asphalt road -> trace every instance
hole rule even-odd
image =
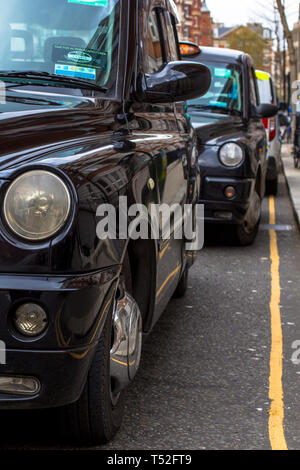
[[[188,295],[183,299],[172,301],[144,346],[141,368],[135,381],[127,392],[126,414],[121,432],[105,449],[119,450],[146,449],[154,450],[211,449],[271,449],[269,429],[270,392],[271,312],[270,306],[271,286],[270,235],[269,229],[269,200],[265,199],[262,226],[256,244],[249,248],[236,248],[211,235],[190,274]],[[300,449],[300,366],[292,363],[293,343],[300,338],[300,241],[285,183],[282,176],[279,194],[275,201],[278,245],[280,261],[280,274],[281,296],[280,307],[283,336],[283,376],[284,438],[289,449]],[[10,448],[59,448],[55,428],[51,428],[46,417],[39,426],[28,433],[20,431],[16,438],[16,430],[27,421],[29,415],[16,413],[9,418],[9,426],[5,428],[5,447]]]

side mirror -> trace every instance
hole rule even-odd
[[[143,76],[138,84],[137,97],[139,101],[156,104],[161,103],[167,103],[192,99],[205,95],[209,89],[211,82],[211,74],[208,68],[204,65],[193,62],[177,61],[179,62],[171,62],[165,65],[163,69],[156,73]]]
[[[278,113],[278,109],[279,110],[277,106],[267,103],[263,103],[258,106],[254,108],[253,113],[253,117],[262,118],[270,118],[274,116]]]

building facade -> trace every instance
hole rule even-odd
[[[274,74],[275,66],[275,53],[274,49],[273,44],[272,32],[270,28],[265,27],[260,23],[249,23],[245,26],[258,34],[264,39],[266,44],[264,52],[263,62],[263,66],[264,70],[268,72],[272,75]],[[219,23],[214,25],[214,46],[217,47],[225,48],[229,47],[228,42],[231,35],[239,31],[241,29],[246,27],[242,25],[227,27],[223,24]]]
[[[213,21],[205,0],[174,0],[177,6],[177,7],[181,21],[178,28],[180,40],[193,42],[199,45],[206,46],[213,46]]]
[[[296,58],[297,76],[297,80],[299,80],[300,82],[300,3],[299,6],[299,19],[297,23],[295,24],[292,32],[294,45],[296,50]]]

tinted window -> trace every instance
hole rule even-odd
[[[162,66],[164,61],[162,48],[161,41],[160,24],[159,23],[158,14],[155,9],[151,14],[149,18],[148,28],[148,32],[146,48],[145,72],[151,74],[157,72]]]
[[[256,106],[258,105],[258,101],[256,83],[256,78],[253,69],[250,69],[250,100],[252,104]]]
[[[168,37],[168,44],[170,60],[175,61],[179,60],[178,44],[177,39],[177,34],[174,17],[168,12],[167,13],[166,11],[165,16],[166,29]]]

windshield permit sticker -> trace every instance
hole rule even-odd
[[[55,73],[56,75],[65,76],[76,78],[81,78],[85,79],[96,80],[96,70],[92,68],[75,66],[59,64],[55,64]]]
[[[232,74],[231,70],[230,69],[222,68],[215,68],[214,71],[214,75],[215,77],[224,78],[231,78]]]
[[[227,108],[227,103],[218,101],[210,101],[209,104],[211,106],[223,108]]]
[[[107,53],[105,52],[89,49],[74,48],[74,47],[59,45],[54,45],[52,52],[52,61],[57,64],[72,65],[91,67],[98,70],[103,71],[107,70]]]
[[[108,0],[94,0],[96,1],[90,0],[68,0],[68,3],[79,4],[94,6],[107,7],[108,3]]]

